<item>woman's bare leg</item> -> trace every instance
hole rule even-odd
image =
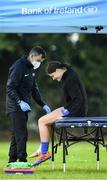
[[[51,137],[51,126],[49,126],[58,119],[61,118],[62,114],[61,112],[61,108],[59,108],[46,115],[40,118],[38,122],[39,129],[40,135],[40,141],[43,142],[49,142],[49,141]],[[36,157],[40,152],[41,154],[41,143],[37,151],[30,155],[29,157]]]
[[[61,118],[62,114],[61,112],[61,108],[59,108],[46,115],[40,118],[38,122],[39,130],[40,134],[40,138],[42,142],[47,142],[48,141],[49,143],[51,128],[50,130],[50,125],[54,123],[57,119]]]

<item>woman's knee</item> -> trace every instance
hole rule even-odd
[[[44,117],[40,117],[42,118],[39,118],[38,123],[38,125],[44,124]]]
[[[44,116],[42,117],[38,120],[38,124],[39,126],[44,125],[48,125],[52,124],[52,120],[53,118],[49,116],[47,117],[48,116]]]

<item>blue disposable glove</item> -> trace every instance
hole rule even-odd
[[[44,105],[43,108],[44,111],[45,109],[46,113],[50,113],[51,111],[50,107],[48,105]]]
[[[31,111],[31,109],[28,103],[27,103],[23,101],[22,100],[19,104],[20,107],[23,112],[30,111]]]
[[[65,116],[69,114],[70,112],[66,109],[63,107],[61,108],[62,116]]]

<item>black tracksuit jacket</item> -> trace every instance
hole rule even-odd
[[[35,101],[42,107],[46,104],[42,101],[42,100],[40,95],[38,87],[35,81],[35,70],[33,69],[33,65],[27,60],[27,56],[23,56],[19,59],[10,67],[9,72],[7,84],[6,93],[6,114],[8,114],[12,112],[19,111],[21,110],[19,104],[18,106],[18,101],[21,100],[25,101],[26,102],[30,105],[31,97],[32,96]]]
[[[64,108],[68,110],[71,113],[67,116],[79,116],[77,117],[85,116],[87,115],[88,105],[87,101],[87,97],[86,92],[84,86],[81,81],[79,77],[75,71],[73,69],[69,68],[63,75],[62,77],[62,81],[64,92],[65,104]]]

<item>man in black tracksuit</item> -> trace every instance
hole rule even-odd
[[[27,161],[26,144],[28,135],[27,134],[27,128],[28,112],[31,111],[30,103],[31,95],[35,101],[48,113],[51,111],[48,105],[45,104],[41,98],[38,87],[35,81],[35,69],[37,69],[45,58],[45,52],[43,48],[37,46],[37,47],[32,48],[28,56],[24,56],[19,59],[10,67],[9,72],[7,84],[6,99],[6,112],[8,116],[9,116],[11,120],[12,132],[10,148],[9,153],[9,163],[11,162],[15,162],[18,160],[21,162],[25,162]]]

